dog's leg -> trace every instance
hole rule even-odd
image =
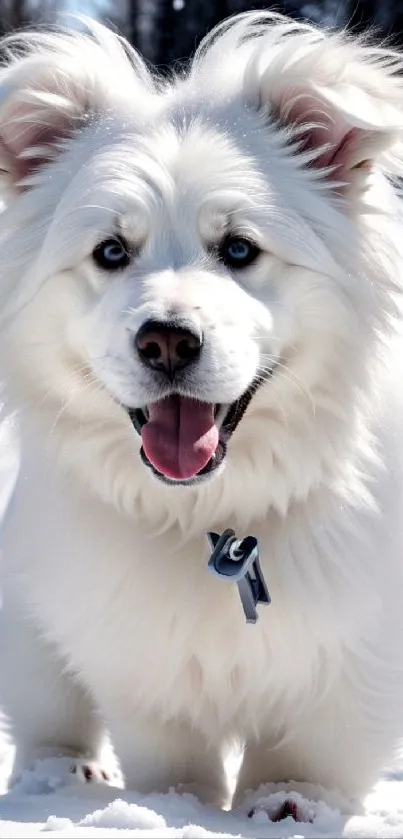
[[[128,788],[144,793],[159,792],[167,792],[172,786],[179,792],[191,792],[202,801],[220,807],[228,802],[228,788],[222,753],[219,745],[208,744],[202,736],[188,725],[172,721],[163,723],[156,718],[139,718],[134,715],[127,715],[127,720],[120,719],[115,723],[108,721],[113,741]]]
[[[317,804],[323,802],[333,809],[337,809],[345,814],[357,812],[358,803],[344,793],[343,779],[334,777],[330,782],[325,760],[321,769],[317,762],[320,756],[313,757],[312,750],[308,750],[305,757],[299,752],[299,744],[293,739],[292,745],[274,750],[266,741],[247,743],[234,795],[233,804],[234,809],[240,808],[248,817],[259,811],[265,811],[272,821],[277,822],[290,817],[299,822],[311,822],[315,820]],[[327,761],[331,763],[331,751]]]
[[[1,609],[0,614],[0,706],[7,716],[11,735],[16,747],[16,753],[11,783],[16,782],[23,771],[32,769],[38,759],[65,757],[58,765],[66,781],[108,780],[109,766],[106,770],[99,763],[104,737],[100,720],[91,702],[79,685],[65,672],[63,663],[52,648],[40,639],[37,629],[27,620],[18,618],[16,610]]]
[[[288,733],[282,744],[273,748],[273,737],[263,730],[261,740],[247,743],[234,797],[234,807],[241,806],[248,814],[255,809],[253,796],[246,796],[248,790],[257,790],[262,784],[269,784],[273,789],[261,790],[255,798],[269,795],[282,789],[286,791],[283,802],[279,802],[278,812],[268,813],[274,820],[291,815],[300,820],[315,817],[303,803],[301,816],[301,796],[312,802],[320,800],[347,813],[356,812],[359,801],[377,780],[383,767],[392,757],[394,744],[397,740],[398,722],[396,711],[397,704],[393,712],[393,693],[386,688],[382,697],[381,688],[372,696],[359,690],[358,686],[346,679],[339,683],[340,691],[334,686],[318,705],[313,704],[311,709],[297,722],[290,717]],[[297,792],[297,797],[293,800],[293,791]],[[262,808],[256,800],[257,810]],[[338,797],[336,804],[333,792]]]

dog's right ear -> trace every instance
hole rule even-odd
[[[17,192],[29,188],[35,171],[58,154],[64,141],[75,134],[90,120],[98,115],[116,109],[123,89],[137,84],[139,96],[150,88],[150,77],[137,54],[121,39],[101,25],[90,22],[90,34],[75,31],[19,34],[3,41],[6,61],[0,72],[0,169]]]

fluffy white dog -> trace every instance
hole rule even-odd
[[[1,360],[10,410],[17,410],[21,448],[21,473],[3,534],[4,568],[0,655],[1,697],[17,745],[16,774],[42,754],[68,754],[85,777],[103,774],[99,756],[105,727],[109,730],[128,786],[146,792],[189,783],[202,798],[221,804],[227,795],[222,752],[234,737],[245,745],[234,801],[263,782],[308,781],[337,791],[348,800],[364,795],[393,753],[403,729],[402,384],[398,299],[403,267],[400,202],[391,178],[403,168],[403,63],[397,54],[273,15],[249,13],[222,25],[204,42],[186,73],[169,81],[153,77],[127,43],[95,23],[89,32],[34,33],[10,38],[0,79],[0,155],[8,202],[0,222],[0,264],[3,319]],[[256,626],[246,624],[236,584],[209,573],[206,532],[229,529],[259,538],[261,565],[273,603],[260,607]]]

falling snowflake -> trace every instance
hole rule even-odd
[[[185,0],[172,0],[172,6],[175,11],[180,11],[184,9],[185,5]]]

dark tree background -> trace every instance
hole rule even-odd
[[[357,32],[371,28],[394,45],[403,46],[403,0],[277,0],[276,4],[268,0],[0,0],[0,35],[4,33],[41,20],[54,19],[63,11],[74,9],[105,19],[126,35],[148,60],[162,68],[174,65],[188,58],[205,34],[222,19],[244,10],[272,8],[297,18],[309,19],[324,26],[346,26]]]
[[[307,0],[280,0],[273,4],[265,0],[200,0],[131,0],[121,3],[111,3],[110,16],[125,32],[130,41],[152,62],[161,66],[174,64],[187,58],[194,50],[206,32],[219,21],[235,13],[249,9],[263,9],[272,8],[297,18],[309,19],[326,26],[346,26],[357,32],[372,29],[395,45],[403,45],[403,0]],[[118,15],[113,14],[114,7],[121,9]]]
[[[0,0],[0,36],[12,31],[46,20],[53,18],[64,9],[64,4],[63,0]]]

